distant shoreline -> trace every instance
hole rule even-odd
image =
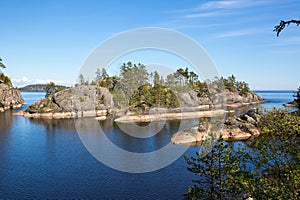
[[[251,90],[252,92],[259,93],[294,93],[297,91],[295,90]]]
[[[19,90],[23,92],[23,91],[27,92],[25,91],[30,92],[45,92],[47,91],[46,86],[47,88],[47,84],[33,84],[31,85],[27,85],[22,87],[18,87]],[[60,85],[56,85],[56,87],[59,87],[65,89],[69,87],[61,85]]]

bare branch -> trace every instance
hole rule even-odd
[[[285,27],[285,26],[291,24],[289,23],[293,23],[297,25],[298,27],[300,24],[300,20],[294,20],[284,21],[282,20],[279,25],[275,26],[273,31],[277,33],[277,37],[278,37],[280,33]]]

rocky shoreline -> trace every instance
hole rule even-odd
[[[27,118],[42,119],[69,119],[87,117],[96,117],[97,120],[105,120],[107,115],[112,111],[108,110],[96,110],[98,111],[93,111],[71,112],[55,112],[37,113],[30,113],[26,111],[22,111],[15,113],[14,114],[14,115],[19,116],[23,116]]]
[[[20,108],[21,107],[25,104],[26,104],[22,97],[20,92],[19,90],[14,88],[11,86],[3,84],[0,84],[0,112],[4,112],[5,110],[12,109]]]
[[[293,102],[290,102],[283,104],[283,106],[288,107],[297,107],[298,105],[299,104],[295,101],[291,101]]]
[[[126,123],[141,122],[162,121],[175,120],[194,119],[204,117],[214,117],[223,115],[227,112],[226,111],[222,109],[217,109],[219,110],[214,110],[198,111],[192,112],[172,113],[162,113],[158,114],[138,115],[126,115],[118,118],[113,121]]]
[[[227,113],[231,113],[240,108],[258,104],[265,102],[263,101],[257,101],[259,102],[244,103],[230,104],[225,105],[227,106],[216,105],[214,109],[210,109],[210,105],[204,105],[196,107],[171,109],[163,109],[155,110],[154,109],[153,114],[131,114],[118,117],[113,121],[125,123],[142,122],[160,121],[175,120],[194,119],[201,118],[207,118],[221,116],[226,114]]]
[[[192,119],[203,118],[201,117],[207,118],[212,117],[221,116],[227,113],[234,112],[234,110],[252,105],[263,103],[263,101],[258,102],[247,103],[227,104],[225,107],[220,105],[216,105],[214,109],[210,109],[210,105],[204,105],[196,107],[185,108],[165,109],[154,109],[153,114],[144,114],[130,113],[125,115],[124,112],[115,115],[115,112],[110,108],[105,109],[101,110],[97,110],[79,111],[75,112],[75,110],[70,111],[58,112],[53,111],[47,112],[36,112],[32,110],[25,110],[13,114],[19,116],[23,116],[27,118],[32,118],[39,119],[37,118],[46,119],[67,119],[87,117],[95,117],[96,120],[105,120],[107,115],[113,115],[117,117],[114,121],[123,123],[144,122],[158,121],[173,120]],[[21,107],[22,105],[18,106]]]
[[[252,137],[257,137],[260,133],[257,126],[260,121],[261,117],[261,112],[257,109],[251,109],[246,113],[237,117],[238,116],[228,116],[224,123],[224,127],[216,132],[217,135],[222,135],[222,138],[226,141],[232,140],[237,141],[242,141],[250,139]],[[178,132],[172,136],[171,141],[175,144],[180,144],[191,145],[196,143],[200,143],[210,137],[208,135],[213,133],[212,126],[209,122],[202,122],[197,126],[187,129]]]
[[[235,92],[226,91],[226,93],[216,94],[215,99],[221,99],[222,96],[226,96],[227,104],[213,104],[211,100],[208,97],[200,98],[193,92],[181,94],[181,101],[184,102],[185,107],[177,108],[167,108],[169,109],[157,108],[153,109],[149,112],[141,113],[135,111],[114,109],[114,104],[112,95],[107,88],[99,87],[91,85],[82,85],[72,88],[66,89],[39,100],[32,104],[25,110],[15,114],[29,118],[60,119],[65,119],[87,117],[95,117],[99,120],[103,120],[106,116],[111,115],[117,117],[114,121],[127,123],[136,122],[145,122],[167,120],[188,119],[192,119],[204,117],[211,117],[223,115],[229,111],[256,104],[264,103],[264,101],[261,97],[251,91],[246,95],[242,96]]]
[[[111,108],[113,104],[112,96],[106,88],[98,88],[95,86],[87,85],[83,85],[78,87],[66,89],[39,100],[30,105],[26,110],[15,113],[15,115],[22,116],[29,118],[33,118],[54,119],[66,119],[86,117],[98,117],[103,120],[103,117],[111,114]]]

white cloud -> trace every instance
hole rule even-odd
[[[270,2],[272,1],[266,1],[262,0],[258,1],[250,0],[221,0],[217,1],[211,1],[201,5],[197,8],[200,10],[213,9],[227,9],[242,8],[255,6],[265,4]]]
[[[217,34],[212,37],[217,38],[222,38],[235,37],[248,35],[252,35],[258,33],[263,32],[263,29],[244,29],[242,30],[238,30],[222,33]]]
[[[69,86],[73,84],[66,81],[60,80],[53,80],[47,79],[49,80],[39,79],[30,79],[24,76],[21,78],[15,78],[17,79],[13,78],[12,81],[13,85],[16,87],[22,87],[27,85],[36,84],[46,84],[50,82],[53,82],[58,85],[65,85]]]
[[[196,18],[211,17],[220,16],[231,15],[240,14],[240,9],[245,8],[249,8],[257,6],[266,5],[272,3],[274,3],[274,1],[268,0],[262,0],[258,1],[250,0],[218,0],[214,1],[210,1],[206,3],[198,5],[199,6],[192,8],[183,10],[181,11],[188,14],[183,15],[183,18]]]
[[[205,12],[195,13],[184,15],[183,18],[199,18],[210,17],[225,16],[239,14],[239,12],[231,11],[233,12],[223,11],[212,11],[210,12]]]

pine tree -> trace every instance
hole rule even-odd
[[[300,110],[300,87],[298,87],[298,90],[294,96],[295,98],[294,100],[297,104],[297,106]]]

